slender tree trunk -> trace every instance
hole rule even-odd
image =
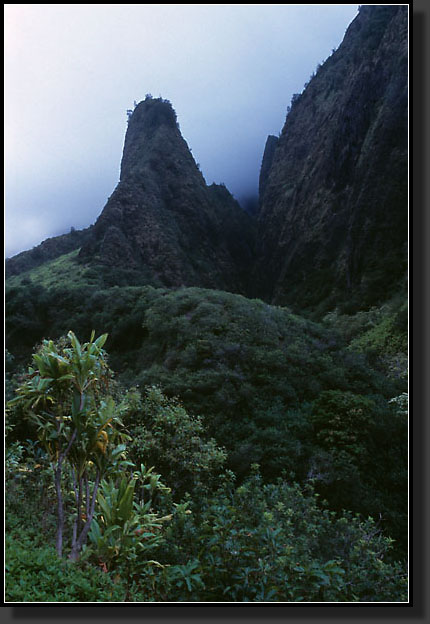
[[[57,497],[57,524],[56,547],[57,553],[60,558],[62,557],[63,538],[64,522],[64,515],[63,502],[61,488],[61,464],[59,461],[57,467],[55,471],[55,486]]]
[[[70,560],[76,561],[79,557],[80,552],[84,544],[85,544],[94,514],[96,498],[100,480],[100,474],[98,470],[96,476],[88,515],[86,521],[82,530],[78,538],[72,548],[70,555]]]
[[[72,539],[72,547],[75,542],[77,537],[78,527],[78,511],[75,517],[74,524],[73,522]],[[73,475],[73,484],[75,495],[76,506],[79,511],[79,505],[78,502],[79,498],[77,488],[76,480],[75,476],[74,471],[72,471]]]
[[[89,487],[88,474],[86,470],[84,474],[85,483],[86,499],[86,514],[87,518],[89,516],[90,508],[90,496]]]
[[[56,547],[57,553],[60,558],[62,557],[64,522],[64,510],[62,493],[61,488],[62,464],[70,449],[77,435],[77,431],[75,429],[64,452],[59,455],[57,462],[57,466],[55,470],[55,479],[54,477],[57,500],[57,526]]]
[[[82,487],[82,476],[78,481],[74,470],[72,470],[73,478],[73,486],[75,495],[76,507],[76,512],[75,519],[73,524],[72,543],[72,549],[75,544],[80,530],[81,530],[82,522],[81,516],[82,510],[82,494],[83,496]]]

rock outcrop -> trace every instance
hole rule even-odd
[[[273,161],[274,156],[276,147],[278,143],[278,137],[270,134],[267,138],[264,151],[263,156],[260,172],[259,181],[259,204],[261,205],[263,201],[266,186],[269,175]]]
[[[201,286],[241,292],[247,291],[247,277],[253,256],[253,225],[251,219],[241,208],[225,187],[214,185],[208,187],[178,127],[175,111],[167,100],[148,98],[138,104],[129,118],[121,166],[120,182],[94,225],[91,238],[81,249],[79,258],[82,262],[107,266],[113,271],[118,268],[134,270],[146,275],[147,283],[171,287],[188,286]]]
[[[407,265],[408,116],[408,19],[407,6],[364,5],[349,27],[341,45],[318,70],[302,93],[294,97],[274,154],[269,174],[262,171],[263,189],[258,228],[260,240],[258,267],[260,295],[273,303],[292,305],[298,309],[316,309],[323,301],[323,307],[330,308],[341,302],[354,308],[371,305],[387,298],[405,277]]]

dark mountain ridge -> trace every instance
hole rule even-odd
[[[61,256],[77,249],[83,245],[89,237],[90,232],[93,226],[81,230],[72,229],[69,233],[49,238],[33,248],[33,249],[21,252],[10,258],[6,259],[6,277],[17,275],[32,269]]]
[[[408,74],[407,7],[399,5],[363,6],[347,31],[342,44],[318,70],[300,96],[295,94],[280,137],[269,136],[261,165],[259,206],[246,212],[223,185],[207,185],[179,129],[176,114],[169,101],[148,96],[130,113],[122,160],[120,181],[95,224],[86,230],[51,239],[5,262],[7,275],[15,275],[73,249],[80,249],[78,261],[96,271],[110,273],[110,283],[148,284],[159,287],[199,286],[241,293],[295,309],[322,312],[336,308],[355,310],[384,302],[404,284],[407,267],[407,78]]]
[[[82,247],[79,256],[81,262],[116,267],[123,267],[146,271],[149,283],[171,287],[197,285],[241,292],[246,292],[246,268],[252,263],[252,221],[230,194],[225,187],[214,185],[208,187],[177,125],[176,114],[169,101],[148,97],[137,106],[129,118],[121,166],[120,182],[96,222],[89,239]]]
[[[356,307],[380,303],[399,287],[407,269],[407,217],[408,73],[407,6],[364,6],[348,29],[341,45],[319,69],[301,95],[294,96],[291,108],[271,159],[270,171],[264,173],[264,193],[258,219],[259,245],[258,267],[262,275],[262,297],[279,304],[292,304],[300,309],[318,306],[321,301],[329,308],[347,300]]]
[[[262,162],[260,170],[259,183],[259,205],[261,206],[263,200],[266,187],[269,175],[271,169],[276,148],[278,141],[278,137],[273,135],[269,135],[266,141],[265,147],[263,155]]]

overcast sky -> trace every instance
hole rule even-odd
[[[358,5],[225,5],[5,4],[5,252],[8,257],[38,244],[46,238],[93,224],[119,180],[119,171],[127,118],[126,111],[150,93],[170,100],[176,111],[180,128],[208,184],[223,182],[238,200],[257,193],[259,169],[267,135],[281,132],[292,94],[301,91],[318,64],[323,62],[341,42],[346,29],[357,13]]]

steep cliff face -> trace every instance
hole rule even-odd
[[[341,302],[354,308],[376,303],[389,296],[405,275],[407,259],[407,103],[408,51],[406,6],[364,6],[348,29],[341,45],[319,69],[301,95],[294,98],[272,160],[269,175],[265,174],[259,221],[260,246],[258,264],[260,279],[260,295],[276,303],[293,305],[299,308],[315,308],[323,301],[327,309]]]
[[[259,204],[261,205],[263,201],[266,187],[269,175],[272,165],[276,147],[278,143],[278,137],[273,135],[269,135],[266,141],[260,172],[259,181]]]
[[[202,286],[242,292],[246,290],[247,269],[251,265],[253,250],[253,233],[251,220],[225,188],[215,185],[207,186],[178,127],[175,112],[167,100],[147,98],[137,106],[129,119],[121,167],[120,181],[94,226],[91,238],[81,249],[80,260],[85,263],[104,265],[113,268],[134,269],[144,275],[148,283],[166,286]]]

